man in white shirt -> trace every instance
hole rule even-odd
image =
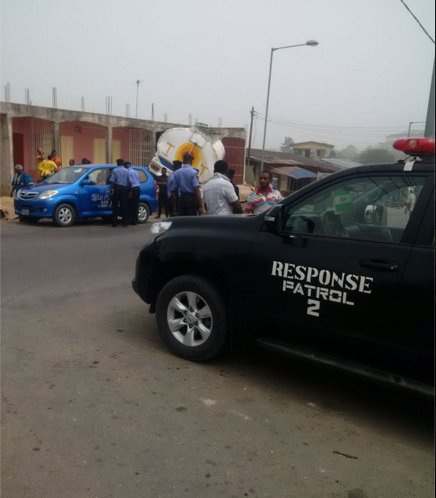
[[[230,180],[227,176],[228,168],[227,162],[223,161],[219,161],[215,163],[214,170],[214,177],[207,183],[203,189],[203,200],[206,205],[208,214],[223,216],[235,214],[242,214],[243,210]]]

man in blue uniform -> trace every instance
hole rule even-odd
[[[197,177],[197,172],[193,169],[192,164],[194,159],[192,155],[188,154],[185,154],[183,160],[183,167],[174,173],[174,186],[180,193],[178,209],[178,216],[196,216],[197,214],[201,215],[204,209],[201,194],[199,181]],[[175,195],[173,191],[173,196]]]
[[[138,225],[138,217],[140,197],[140,178],[138,172],[132,168],[130,162],[125,162],[124,165],[126,169],[128,169],[131,185],[131,190],[129,194],[128,201],[128,222],[133,225]]]
[[[123,222],[123,227],[127,227],[127,210],[128,196],[131,186],[131,182],[129,172],[124,166],[124,159],[117,159],[117,167],[114,169],[110,178],[112,204],[113,218],[112,227],[117,227],[118,223],[118,205],[120,205]]]

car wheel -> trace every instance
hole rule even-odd
[[[20,215],[19,217],[19,221],[28,223],[35,224],[41,219],[38,217],[22,216]]]
[[[67,204],[60,204],[55,210],[54,216],[53,220],[55,224],[60,227],[68,227],[72,225],[75,220],[75,210],[71,205]]]
[[[182,358],[193,361],[207,361],[219,355],[227,346],[229,333],[228,314],[227,307],[219,289],[212,283],[201,277],[193,275],[187,275],[174,278],[164,287],[159,296],[156,309],[156,313],[158,328],[163,341],[171,352]]]
[[[147,222],[149,218],[150,214],[150,210],[147,204],[142,202],[139,204],[138,213],[138,221],[141,225]]]

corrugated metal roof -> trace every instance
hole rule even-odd
[[[342,168],[316,159],[293,154],[286,153],[278,151],[265,151],[265,163],[272,167],[277,166],[295,166],[302,167],[311,171],[316,172],[320,171],[321,172],[332,173],[340,170]],[[251,160],[255,162],[261,162],[262,158],[262,150],[252,149],[251,152]]]

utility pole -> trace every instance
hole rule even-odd
[[[135,114],[136,120],[138,117],[138,109],[139,93],[139,86],[141,81],[139,80],[137,80],[136,83],[137,87],[136,104],[136,116]]]
[[[431,85],[429,101],[428,108],[426,125],[425,130],[425,138],[435,138],[435,65],[434,65]]]
[[[252,109],[250,113],[251,115],[251,120],[250,131],[249,142],[247,160],[247,166],[249,166],[250,165],[251,155],[252,140],[253,124],[255,113],[254,107],[252,107]]]
[[[81,111],[84,112],[85,110],[85,98],[83,95],[81,98]]]
[[[151,118],[153,122],[154,120],[154,114],[155,116],[154,108],[154,102],[152,105],[152,114]]]

